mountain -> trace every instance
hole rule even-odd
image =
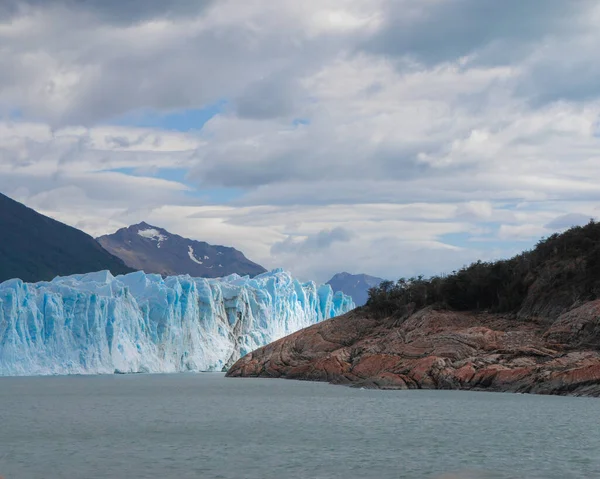
[[[267,270],[246,258],[243,253],[231,247],[211,245],[207,243],[186,238],[170,233],[164,229],[143,222],[119,230],[113,234],[99,237],[98,241],[107,251],[120,258],[129,266],[137,270],[142,270],[148,273],[156,273],[164,276],[188,274],[193,277],[222,277],[235,273],[242,275],[256,276]]]
[[[252,279],[233,276],[218,279],[183,276],[163,278],[156,274],[148,275],[140,271],[115,278],[107,271],[58,278],[51,282],[29,285],[17,279],[0,284],[0,342],[0,375],[84,374],[126,372],[167,372],[221,370],[249,351],[301,328],[348,311],[354,307],[350,297],[332,291],[330,286],[299,282],[282,270],[275,270]]]
[[[418,278],[383,283],[371,294],[366,306],[339,317],[311,326],[246,355],[229,369],[228,377],[275,377],[322,381],[368,388],[399,389],[457,389],[586,396],[600,396],[600,223],[590,223],[540,241],[534,249],[507,260],[490,263],[477,262],[452,274],[428,279]]]
[[[13,278],[19,278],[25,281],[33,282],[53,279],[57,275],[61,276],[100,270],[109,270],[115,274],[123,274],[133,271],[118,258],[105,251],[94,238],[81,231],[40,214],[22,204],[15,201],[0,193],[0,282]]]
[[[380,286],[378,285],[385,280],[380,278],[363,274],[350,274],[346,272],[342,272],[334,275],[327,283],[331,285],[334,291],[341,291],[345,294],[351,296],[357,306],[362,306],[367,302],[368,296],[368,290],[372,287]]]

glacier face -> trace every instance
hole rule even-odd
[[[234,275],[218,279],[192,278],[188,276],[172,276],[164,279],[159,275],[140,272],[114,277],[108,271],[55,278],[52,282],[28,283],[15,279],[0,284],[0,375],[88,374],[103,373],[206,371],[220,371],[248,352],[302,328],[348,311],[354,307],[352,299],[338,292],[334,294],[329,285],[316,286],[314,282],[300,283],[282,270],[274,270],[251,279]]]

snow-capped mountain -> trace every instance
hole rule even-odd
[[[343,293],[352,297],[354,302],[358,306],[362,306],[367,302],[368,296],[368,290],[372,287],[378,286],[384,279],[364,274],[350,274],[346,272],[342,272],[334,275],[327,283],[332,286],[333,290],[338,291],[342,291]]]
[[[255,276],[266,271],[263,267],[251,261],[241,252],[234,248],[210,244],[186,238],[170,233],[164,229],[143,222],[119,230],[115,233],[97,238],[98,242],[110,253],[120,258],[130,267],[148,273],[155,273],[167,276],[187,274],[194,277],[221,277],[233,274]]]
[[[282,270],[274,270],[251,279],[233,275],[220,279],[192,278],[188,276],[162,277],[156,274],[148,275],[140,271],[115,278],[107,271],[57,278],[52,281],[29,284],[15,278],[0,284],[0,375],[83,374],[123,372],[165,372],[222,370],[247,353],[307,326],[346,312],[354,307],[350,298],[340,293],[334,293],[329,285],[317,286],[314,282],[300,283]]]
[[[13,278],[20,278],[26,281],[50,280],[59,275],[67,275],[107,269],[116,275],[133,271],[118,258],[110,254],[104,249],[89,235],[77,229],[47,217],[0,193],[0,282]]]

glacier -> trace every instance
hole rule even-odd
[[[329,285],[318,286],[313,282],[301,283],[284,270],[278,269],[252,278],[235,275],[214,279],[174,276],[163,278],[159,275],[136,272],[115,277],[108,271],[54,278],[51,282],[25,283],[17,278],[0,283],[0,375],[98,374],[147,372],[222,371],[248,352],[317,322],[342,314],[354,308],[353,300],[340,292],[334,293]]]

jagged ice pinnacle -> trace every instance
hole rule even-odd
[[[159,275],[140,272],[114,277],[108,271],[56,278],[52,281],[29,284],[15,278],[0,284],[0,375],[88,374],[103,373],[206,371],[221,371],[246,353],[302,328],[348,311],[354,307],[352,299],[339,292],[334,294],[329,285],[316,286],[314,282],[300,283],[281,269],[250,278],[233,275],[218,279],[192,278],[186,275],[163,278]]]

